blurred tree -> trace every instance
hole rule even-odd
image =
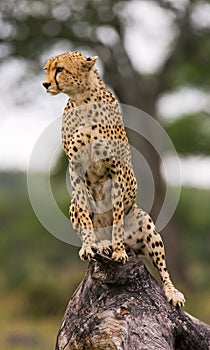
[[[39,69],[43,55],[59,49],[61,43],[67,50],[81,49],[98,54],[103,63],[104,73],[104,80],[113,88],[121,102],[140,108],[154,117],[158,117],[157,109],[158,101],[163,94],[185,86],[193,86],[198,89],[209,90],[209,79],[206,73],[209,68],[209,59],[210,47],[209,43],[210,21],[205,14],[210,5],[208,1],[182,1],[160,0],[149,1],[95,0],[73,0],[69,1],[49,0],[44,1],[32,0],[0,0],[1,13],[0,22],[0,58],[2,62],[10,56],[21,57],[33,62],[34,70]],[[161,9],[171,20],[172,40],[163,59],[155,71],[149,74],[144,74],[137,69],[131,55],[126,46],[126,31],[132,22],[132,16],[127,14],[126,10],[129,3],[137,4],[144,3],[150,3]],[[209,113],[204,116],[200,115],[186,117],[170,124],[167,129],[179,152],[185,154],[194,154],[198,152],[205,154],[210,154],[209,141],[205,129],[206,122],[209,121]],[[132,135],[132,144],[139,149],[148,162],[154,178],[156,191],[152,215],[156,219],[162,205],[165,194],[165,185],[160,170],[160,160],[156,152],[151,145],[138,135]],[[172,248],[169,255],[171,263],[180,271],[182,271],[179,246],[174,235],[167,234],[174,230],[174,223],[170,222],[165,229],[167,242]],[[140,40],[137,44],[144,49],[143,44]],[[186,130],[190,137],[186,139],[185,134]]]
[[[166,130],[170,137],[172,141],[176,146],[178,152],[183,155],[188,155],[190,154],[207,156],[210,155],[210,140],[209,136],[210,132],[210,119],[208,114],[202,113],[203,114],[187,115],[166,126]],[[186,136],[191,136],[187,138],[187,143],[186,140]]]

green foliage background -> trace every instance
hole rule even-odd
[[[1,24],[2,28],[0,36],[1,64],[12,58],[20,58],[27,62],[28,72],[26,79],[31,80],[41,69],[43,57],[60,43],[65,46],[67,50],[82,49],[99,55],[103,63],[104,79],[115,91],[121,102],[140,108],[159,119],[171,138],[179,154],[185,157],[195,155],[210,156],[210,117],[208,111],[202,111],[189,115],[181,115],[173,121],[164,121],[157,112],[158,100],[166,93],[171,93],[184,86],[195,88],[209,94],[209,81],[210,27],[197,27],[192,24],[192,14],[196,6],[209,4],[209,1],[188,1],[185,6],[175,4],[181,3],[164,0],[155,0],[151,3],[159,6],[173,17],[176,34],[167,56],[157,71],[151,74],[140,74],[133,65],[125,48],[125,29],[130,20],[126,13],[126,6],[130,1],[104,0],[53,0],[49,1],[21,0],[0,0]],[[28,196],[26,182],[26,175],[21,173],[2,173],[0,175],[0,302],[0,344],[6,350],[53,348],[57,331],[68,300],[85,273],[86,264],[79,261],[77,247],[73,247],[61,242],[45,231],[33,213]],[[190,187],[183,188],[175,216],[174,235],[176,239],[174,249],[181,251],[181,259],[176,255],[169,265],[173,278],[186,295],[187,301],[186,310],[205,321],[210,323],[210,302],[209,298],[210,284],[209,271],[210,191]],[[68,194],[64,185],[65,161],[61,158],[57,168],[57,174],[52,177],[53,193],[64,213],[68,216]],[[143,145],[158,188],[156,200],[157,204],[164,194],[158,161],[148,146]],[[106,29],[111,27],[117,35],[115,45],[105,45],[96,33],[98,27]],[[167,249],[170,245],[166,246],[169,259],[173,252]],[[184,273],[184,278],[180,278],[180,269],[179,265]],[[24,103],[21,97],[18,104]]]

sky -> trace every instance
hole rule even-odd
[[[0,66],[1,83],[0,88],[1,101],[0,108],[0,171],[27,171],[31,155],[37,140],[43,132],[56,118],[60,117],[67,100],[67,96],[61,95],[53,97],[46,94],[42,85],[44,73],[41,69],[39,74],[35,76],[30,73],[30,68],[24,60],[11,58]],[[177,37],[173,22],[173,18],[151,2],[144,2],[130,1],[125,10],[127,23],[125,35],[125,46],[136,69],[142,73],[151,73],[157,69],[167,54],[171,43]],[[195,89],[186,86],[179,90],[161,97],[157,107],[158,113],[164,119],[173,119],[178,118],[180,114],[210,110],[210,101],[208,93]],[[180,158],[182,178],[182,184],[206,188],[210,188],[210,157],[191,157],[189,158]],[[198,6],[197,12],[192,19],[197,26],[210,26],[210,16],[202,12]],[[65,51],[65,42],[61,42],[49,52],[44,53],[41,59],[43,63],[50,56]],[[102,28],[97,32],[102,41],[111,40],[113,45],[116,38],[115,33],[110,31],[108,37]],[[168,158],[167,163],[171,171],[170,182],[175,186],[176,180],[173,176],[173,159]],[[185,6],[187,0],[174,1],[180,6]],[[99,60],[98,66],[99,72],[103,70]],[[141,41],[141,47],[137,44]]]

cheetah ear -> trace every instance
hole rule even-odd
[[[94,57],[90,57],[86,58],[85,62],[83,64],[83,69],[86,71],[90,71],[91,69],[94,65],[98,58],[98,56],[92,56]]]

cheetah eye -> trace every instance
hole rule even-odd
[[[57,67],[56,70],[56,74],[62,72],[64,68],[62,67]]]

